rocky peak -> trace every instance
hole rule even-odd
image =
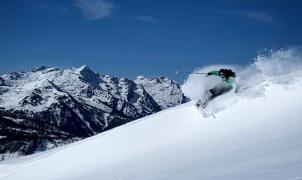
[[[32,72],[42,71],[48,68],[46,67],[48,66],[41,65],[43,66],[39,66],[31,69]]]
[[[101,80],[98,73],[93,72],[87,65],[84,65],[82,66],[76,70],[80,75],[80,77],[79,78],[84,81],[89,83],[95,86],[99,86],[97,85],[99,84]]]
[[[142,76],[138,76],[135,81],[138,85],[142,85],[147,92],[147,93],[151,95],[156,102],[160,105],[162,109],[167,109],[165,108],[171,107],[184,103],[186,99],[182,92],[181,87],[179,83],[173,80],[171,80],[165,77],[153,77],[149,78]]]
[[[16,80],[20,78],[21,78],[21,77],[20,73],[16,72],[13,72],[9,73],[9,79],[12,80]]]

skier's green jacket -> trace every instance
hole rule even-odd
[[[216,76],[220,77],[222,79],[224,86],[231,88],[234,88],[235,86],[235,77],[231,76],[226,76],[221,70],[219,71],[212,71],[208,73],[207,72],[207,76],[213,75]]]

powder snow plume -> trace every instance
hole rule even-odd
[[[258,55],[249,65],[244,67],[240,66],[232,65],[212,65],[198,68],[192,72],[187,78],[182,86],[182,89],[185,95],[191,99],[200,99],[204,93],[206,91],[214,86],[220,79],[217,77],[206,77],[203,75],[193,73],[204,73],[214,70],[218,70],[222,68],[228,68],[232,69],[236,72],[237,76],[237,85],[243,87],[251,85],[258,83],[262,81],[271,79],[288,74],[293,73],[297,73],[302,72],[302,48],[290,48],[288,49],[284,49],[277,51],[268,51],[264,54]],[[281,82],[286,84],[287,82]]]

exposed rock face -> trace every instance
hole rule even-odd
[[[29,154],[48,149],[99,133],[137,119],[159,111],[165,108],[177,105],[183,102],[184,98],[181,92],[179,84],[164,78],[160,78],[153,81],[148,79],[132,81],[124,78],[120,78],[108,75],[100,75],[90,70],[86,65],[79,68],[61,69],[42,66],[25,72],[5,74],[0,77],[0,154],[9,153]]]
[[[168,78],[164,77],[159,77],[147,78],[139,75],[135,81],[136,83],[142,85],[145,89],[154,99],[161,107],[163,109],[165,109],[169,107],[173,107],[180,104],[184,103],[186,99],[182,92],[181,88],[179,83],[173,80],[169,80]]]

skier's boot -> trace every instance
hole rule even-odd
[[[198,100],[195,104],[196,107],[202,107],[203,105],[202,101],[200,100]]]

